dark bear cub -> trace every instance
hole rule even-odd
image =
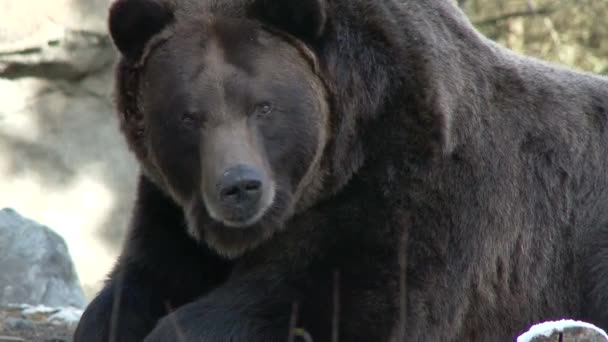
[[[109,31],[121,57],[116,70],[116,96],[122,131],[141,166],[136,205],[124,249],[105,286],[85,311],[75,334],[75,341],[287,341],[299,327],[318,341],[510,341],[535,322],[563,318],[585,319],[607,329],[608,239],[608,139],[603,129],[608,115],[608,82],[602,78],[561,69],[510,53],[479,35],[451,0],[299,0],[115,0],[109,11]]]

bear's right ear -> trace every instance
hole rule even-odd
[[[122,55],[131,61],[137,60],[141,55],[146,45],[151,38],[162,30],[173,18],[173,11],[169,3],[165,0],[117,0],[110,6],[109,17],[109,28],[110,34],[115,45]]]

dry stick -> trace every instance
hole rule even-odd
[[[301,337],[304,341],[305,342],[314,342],[311,336],[308,332],[303,329],[300,328],[296,328],[295,331],[295,336]]]
[[[406,232],[402,235],[402,239],[399,248],[399,265],[400,269],[399,286],[399,299],[400,305],[399,320],[397,336],[397,341],[401,342],[405,340],[406,334],[407,306],[407,290],[406,285],[407,277],[406,279],[407,265],[407,249],[408,233]]]
[[[112,291],[113,295],[113,301],[111,314],[110,327],[109,342],[116,342],[116,335],[117,327],[119,316],[120,303],[122,295],[122,291],[124,278],[124,273],[120,272],[116,275],[115,282],[110,286],[114,286],[114,291]]]
[[[405,341],[406,326],[406,322],[407,312],[406,307],[407,303],[406,296],[407,296],[406,291],[406,274],[404,266],[400,266],[400,316],[399,320],[398,341]]]
[[[179,341],[186,341],[185,336],[185,335],[179,325],[177,320],[174,315],[170,314],[173,310],[169,302],[165,302],[165,306],[168,313],[167,317],[169,318],[172,323],[173,323],[178,340]]]
[[[340,289],[339,276],[339,271],[335,270],[333,276],[333,305],[332,328],[332,337],[331,342],[338,342],[339,338],[339,326],[340,306],[340,302],[339,293]]]
[[[538,8],[533,11],[528,10],[518,11],[510,13],[503,14],[495,17],[479,20],[474,22],[474,26],[495,25],[502,21],[514,18],[523,17],[546,15],[550,14],[556,11],[556,9],[551,7],[547,7],[543,8]]]
[[[292,304],[292,310],[289,325],[289,329],[287,342],[294,342],[295,337],[295,333],[297,321],[298,309],[298,304],[295,300]]]

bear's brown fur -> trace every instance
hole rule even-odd
[[[117,103],[124,134],[143,168],[129,239],[107,285],[87,309],[76,332],[75,341],[240,341],[285,341],[295,325],[310,333],[315,341],[392,341],[509,341],[533,323],[565,317],[586,320],[608,329],[608,132],[608,80],[515,55],[479,35],[451,0],[229,0],[117,0],[110,10],[110,32],[122,57],[117,68]]]

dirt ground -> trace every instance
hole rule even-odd
[[[12,308],[0,307],[0,342],[70,342],[75,328],[75,324],[54,322],[49,324],[48,318],[54,312],[45,313],[41,313],[25,316],[20,308]]]

